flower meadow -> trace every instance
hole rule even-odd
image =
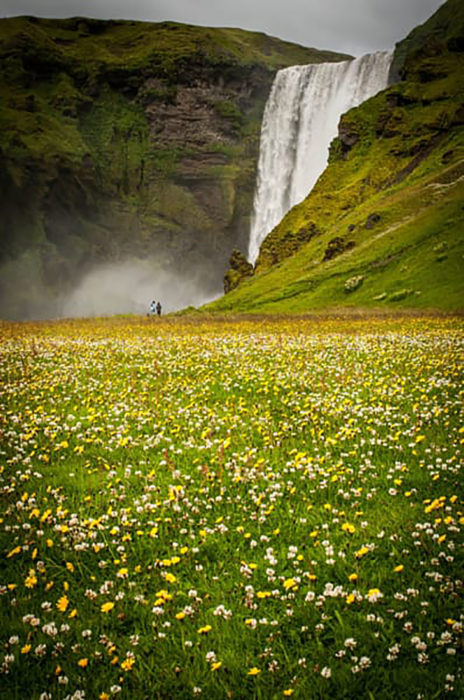
[[[113,319],[0,325],[0,616],[0,697],[37,699],[274,698],[463,698],[462,670],[464,509],[461,471],[464,428],[462,419],[464,338],[462,320],[453,318],[264,319]]]

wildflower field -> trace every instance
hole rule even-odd
[[[462,698],[463,545],[464,511],[462,482],[463,324],[459,318],[205,320],[183,319],[116,319],[0,325],[0,697],[33,699],[280,698]]]

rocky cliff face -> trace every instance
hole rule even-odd
[[[63,300],[83,275],[103,264],[137,260],[147,262],[152,275],[171,270],[178,276],[198,279],[203,296],[220,292],[228,259],[234,247],[245,248],[249,229],[262,110],[276,69],[287,65],[341,59],[340,55],[299,47],[263,35],[235,30],[208,29],[169,23],[105,22],[78,18],[60,21],[17,18],[0,21],[0,204],[2,212],[0,311],[2,317],[29,317],[61,313]]]

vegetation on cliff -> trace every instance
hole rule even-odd
[[[39,299],[42,307],[58,313],[62,296],[82,273],[103,262],[137,258],[152,259],[155,269],[174,267],[187,274],[200,269],[205,289],[219,291],[231,250],[245,241],[252,202],[262,109],[276,69],[292,64],[341,59],[340,55],[296,46],[262,34],[233,29],[211,29],[166,22],[160,24],[82,19],[50,20],[27,17],[0,20],[0,203],[3,218],[0,257],[3,263],[0,289],[1,315],[21,317],[38,314],[33,305]]]
[[[400,79],[383,92],[344,115],[339,126],[339,137],[333,141],[328,166],[307,198],[289,212],[263,243],[253,277],[213,305],[212,309],[249,311],[300,311],[329,306],[383,306],[432,307],[453,310],[464,308],[464,241],[463,237],[464,153],[464,8],[458,0],[449,0],[437,13],[396,47],[392,73]]]

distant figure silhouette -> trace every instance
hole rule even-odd
[[[155,300],[152,300],[152,302],[150,304],[149,310],[150,314],[154,315],[156,310],[156,304]]]
[[[161,315],[161,311],[162,307],[161,308],[161,303],[158,301],[156,305],[156,311],[159,317]]]

